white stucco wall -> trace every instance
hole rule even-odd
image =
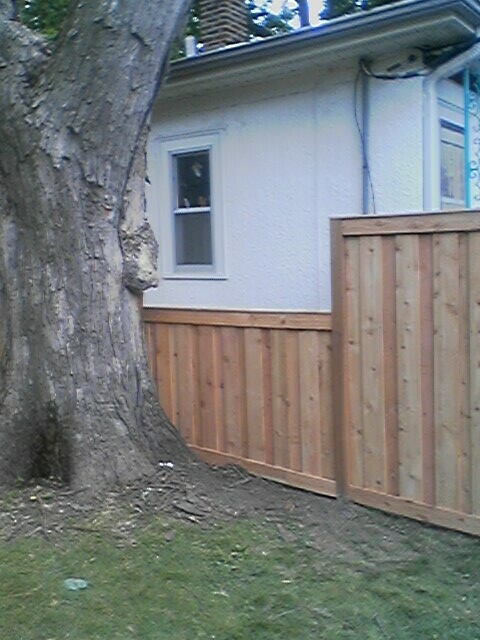
[[[370,79],[370,127],[369,154],[371,165],[371,174],[376,206],[376,213],[381,214],[422,211],[423,205],[423,78],[419,77],[406,80],[386,81]],[[372,200],[369,212],[374,213]]]
[[[233,91],[210,92],[195,99],[159,104],[153,119],[151,149],[158,148],[162,139],[172,136],[197,134],[206,131],[218,131],[221,140],[226,279],[217,280],[161,279],[159,287],[145,294],[146,305],[181,307],[291,310],[329,310],[330,306],[329,218],[333,215],[360,214],[362,205],[362,162],[360,141],[354,116],[354,85],[357,66],[341,69],[320,69],[315,73]],[[370,87],[370,121],[369,160],[378,213],[420,210],[422,203],[422,90],[421,80],[395,82],[372,81]],[[158,200],[152,194],[159,185],[158,167],[150,162],[149,175],[152,186],[147,194],[148,213],[157,234],[161,234]]]

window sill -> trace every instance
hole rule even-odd
[[[228,280],[226,274],[215,273],[201,272],[182,272],[180,273],[172,273],[162,274],[162,280]]]

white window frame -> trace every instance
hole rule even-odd
[[[149,175],[152,185],[150,190],[152,195],[148,209],[159,241],[161,277],[165,279],[226,279],[225,264],[222,184],[221,175],[221,149],[219,132],[208,132],[167,138],[157,137],[151,142]],[[174,191],[173,156],[184,153],[191,153],[207,150],[210,154],[210,213],[212,240],[212,265],[177,265],[175,258],[175,227],[174,214],[176,195]]]
[[[444,142],[451,144],[462,150],[462,172],[465,168],[464,164],[465,144],[465,134],[464,127],[447,119],[442,118],[440,121],[440,170],[443,171],[442,160],[442,146]],[[440,205],[442,210],[457,209],[462,209],[466,208],[465,193],[463,193],[463,199],[450,198],[440,193]],[[462,188],[464,189],[465,181],[464,175]]]

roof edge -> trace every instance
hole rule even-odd
[[[325,44],[363,35],[374,29],[429,16],[450,11],[471,23],[473,29],[480,27],[480,0],[405,0],[405,1],[330,20],[313,27],[300,29],[292,33],[278,35],[256,42],[248,42],[176,61],[171,64],[167,80],[168,85],[183,80],[201,71],[205,73],[270,57],[278,53],[285,55],[313,47],[320,41]]]

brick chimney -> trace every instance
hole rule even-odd
[[[247,13],[244,0],[199,0],[200,14],[201,35],[200,40],[204,45],[203,50],[206,52],[221,48],[229,45],[246,42],[248,38]]]

